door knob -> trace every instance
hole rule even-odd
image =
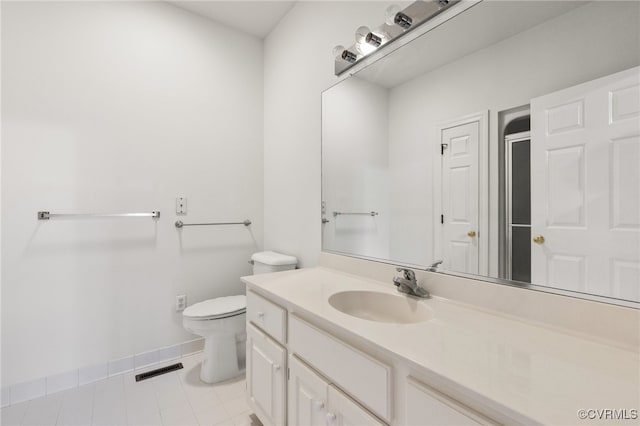
[[[476,236],[476,232],[472,230],[473,231],[468,231],[467,235],[470,237],[472,237],[472,238]]]
[[[541,235],[538,235],[533,238],[533,242],[537,244],[543,244],[545,242],[545,238]]]

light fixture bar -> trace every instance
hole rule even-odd
[[[364,50],[361,41],[345,49],[340,46],[339,52],[335,52],[335,75],[340,75],[374,52],[386,46],[439,14],[461,0],[420,0],[413,3],[401,11],[396,5],[389,8],[391,12],[387,21],[364,36],[364,43],[370,47]]]

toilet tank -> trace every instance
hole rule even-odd
[[[297,257],[282,254],[271,251],[264,251],[262,252],[254,253],[251,258],[253,265],[253,275],[272,272],[276,272],[295,269],[297,262]]]

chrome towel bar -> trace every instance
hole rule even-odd
[[[175,227],[177,228],[181,228],[187,226],[198,226],[221,225],[243,225],[247,227],[253,223],[248,219],[242,222],[226,222],[204,223],[194,223],[188,224],[183,222],[179,220],[175,222]]]
[[[335,217],[339,215],[361,215],[376,216],[380,213],[374,211],[368,212],[361,212],[363,213],[357,212],[342,212],[334,211],[333,214],[334,218]]]
[[[47,220],[55,218],[67,218],[72,219],[76,218],[80,219],[85,218],[107,218],[111,217],[126,218],[149,217],[156,219],[160,217],[160,211],[153,211],[150,213],[76,213],[72,214],[62,213],[51,213],[48,211],[39,211],[37,214],[37,220]]]

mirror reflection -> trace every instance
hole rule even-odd
[[[484,0],[322,93],[322,142],[323,250],[423,267],[434,266],[438,271],[482,276],[640,303],[640,48],[640,6],[639,2],[515,1],[492,2]]]

